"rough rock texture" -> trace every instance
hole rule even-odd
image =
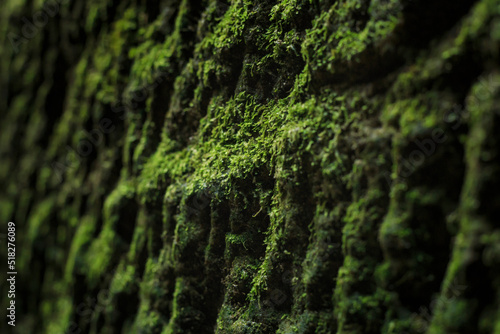
[[[341,0],[216,1],[212,0],[2,0],[0,31],[0,113],[1,117],[0,216],[2,227],[11,219],[17,225],[17,318],[14,333],[173,333],[342,333],[347,334],[500,333],[500,4],[499,0]],[[2,239],[1,264],[7,261]],[[1,333],[11,330],[3,319]],[[2,310],[8,303],[2,289]]]

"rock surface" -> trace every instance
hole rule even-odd
[[[54,0],[46,1],[4,0],[0,23],[0,155],[0,224],[13,220],[17,227],[17,321],[13,333],[138,333],[142,334],[207,333],[316,333],[371,334],[500,333],[500,74],[499,70],[500,4],[498,0],[457,1],[445,0],[280,0],[276,1],[154,0]]]

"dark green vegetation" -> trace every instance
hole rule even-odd
[[[183,0],[65,0],[32,37],[23,39],[24,16],[31,22],[44,1],[4,0],[0,28],[0,111],[1,115],[0,218],[3,224],[12,219],[18,225],[18,312],[16,333],[247,333],[342,333],[347,334],[500,333],[500,19],[500,1],[344,0],[219,1]]]

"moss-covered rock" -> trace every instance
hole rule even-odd
[[[0,108],[1,122],[0,218],[16,222],[18,281],[16,333],[262,333],[343,334],[500,333],[500,231],[498,225],[500,202],[499,72],[500,4],[497,0],[446,1],[362,0],[195,1],[191,0],[125,1],[9,1],[5,4],[0,25]]]

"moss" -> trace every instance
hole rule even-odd
[[[128,250],[128,261],[133,262],[140,261],[141,252],[145,247],[148,239],[146,222],[147,218],[147,214],[142,209],[138,215],[137,220],[137,224],[134,230],[130,246]]]
[[[40,203],[34,211],[31,217],[29,224],[29,229],[30,233],[28,238],[32,242],[40,235],[46,234],[47,225],[54,213],[54,198],[49,198]]]
[[[499,235],[494,223],[498,198],[492,189],[497,186],[498,60],[498,4],[492,0],[449,6],[440,1],[425,6],[418,2],[345,0],[332,2],[302,0],[258,1],[167,1],[127,4],[100,0],[64,6],[38,38],[25,45],[16,58],[2,47],[0,84],[9,110],[2,132],[1,154],[7,158],[0,171],[6,193],[0,196],[3,220],[16,220],[25,231],[20,267],[33,271],[33,282],[19,282],[36,300],[42,332],[64,332],[75,319],[83,332],[204,333],[346,333],[493,332],[498,301],[484,297],[475,287],[484,287],[492,297],[498,294]],[[449,138],[406,177],[400,173],[417,144],[438,128]],[[104,118],[110,118],[114,127],[85,159],[73,149]],[[99,308],[88,323],[70,305],[104,290],[110,291],[107,307]],[[29,2],[9,3],[6,7],[14,22],[32,9]],[[444,116],[457,105],[463,105],[470,114],[453,115],[457,128]],[[456,282],[472,288],[467,295],[453,296]],[[449,8],[446,18],[435,20],[434,8]],[[0,34],[6,43],[6,25],[1,24]],[[448,301],[432,308],[433,298]],[[70,18],[77,34],[70,36]],[[482,278],[472,278],[469,272],[480,272]]]
[[[245,26],[245,24],[252,14],[251,8],[252,2],[244,0],[239,0],[231,4],[222,19],[214,29],[213,39],[208,39],[208,43],[213,44],[217,51],[221,49],[228,48],[232,45],[234,45],[241,41],[242,36]]]
[[[48,304],[42,305],[42,311],[45,315],[51,319],[51,320],[48,324],[46,329],[43,329],[47,332],[62,332],[66,331],[70,322],[72,312],[73,308],[70,298],[65,297],[59,300],[54,304]],[[53,314],[58,314],[58,317],[52,317]],[[54,305],[56,309],[51,309]]]
[[[95,231],[96,226],[95,225],[96,223],[95,218],[86,216],[82,219],[79,224],[77,231],[73,237],[73,241],[71,245],[70,253],[69,253],[65,270],[65,278],[69,283],[75,273],[84,274],[85,272],[84,268],[86,263],[85,258],[85,254],[88,247],[92,242]]]
[[[169,324],[164,329],[163,333],[182,333],[184,329],[188,329],[203,319],[204,315],[198,311],[192,302],[196,302],[197,296],[196,292],[190,287],[187,284],[182,278],[176,279],[175,290],[172,302],[172,315]]]
[[[14,210],[14,204],[11,200],[4,198],[0,198],[0,207],[2,207],[2,211],[1,214],[4,221],[6,221],[11,217]]]
[[[336,71],[334,65],[344,62],[359,62],[361,54],[374,47],[375,43],[380,43],[393,32],[398,22],[398,18],[401,8],[399,1],[392,1],[382,4],[377,1],[367,7],[366,2],[356,1],[343,1],[337,3],[326,12],[324,12],[313,21],[313,27],[309,30],[306,38],[303,43],[304,54],[313,71],[324,68],[333,73]],[[350,18],[355,14],[369,16],[367,22],[362,21],[358,24],[365,28],[353,27]]]
[[[114,294],[122,292],[128,292],[132,290],[132,287],[135,282],[135,272],[136,270],[134,266],[130,265],[125,265],[123,261],[118,267],[116,273],[114,274],[112,282],[110,284],[110,294]]]
[[[87,276],[91,284],[95,284],[100,277],[106,272],[114,256],[118,252],[125,240],[117,234],[117,229],[121,226],[121,229],[130,229],[133,227],[119,225],[121,219],[126,223],[130,223],[130,217],[120,216],[119,212],[128,205],[130,205],[129,200],[133,199],[134,193],[134,189],[129,182],[121,182],[115,189],[112,195],[107,198],[103,211],[104,219],[103,228],[96,240],[92,242],[86,255],[86,262],[88,269]]]

